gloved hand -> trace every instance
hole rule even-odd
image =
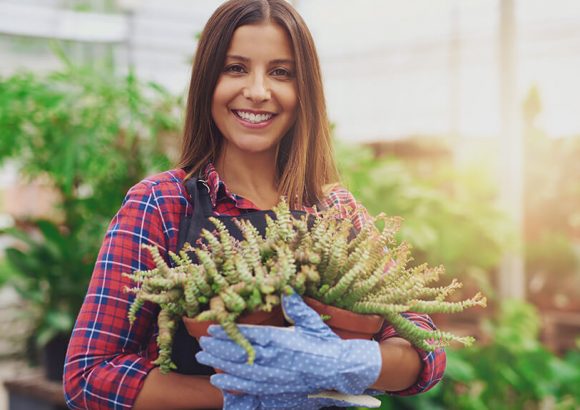
[[[220,326],[213,325],[208,328],[211,337],[202,337],[199,342],[203,350],[196,355],[198,362],[220,369],[226,373],[211,376],[211,383],[223,390],[236,391],[257,396],[287,393],[315,393],[324,390],[335,390],[342,393],[353,394],[361,394],[378,379],[382,363],[379,345],[376,341],[366,340],[342,340],[324,323],[318,314],[305,304],[299,295],[283,296],[282,306],[287,317],[296,326],[288,328],[261,326],[240,325],[239,329],[256,350],[256,358],[253,365],[246,364],[247,356],[246,352],[229,338]]]
[[[309,395],[300,393],[289,393],[270,395],[255,396],[251,395],[236,395],[224,392],[224,410],[230,409],[241,410],[290,410],[294,409],[299,410],[317,410],[323,407],[346,407],[361,406],[367,408],[378,408],[382,404],[379,400],[369,396],[351,396],[338,393],[324,397],[309,397]]]

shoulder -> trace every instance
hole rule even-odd
[[[340,217],[352,219],[354,224],[357,229],[360,229],[369,218],[368,212],[365,208],[346,187],[339,184],[330,184],[323,187],[324,196],[319,205],[321,209],[335,208],[339,211]]]
[[[173,169],[145,177],[140,181],[129,189],[128,193],[139,192],[144,192],[161,189],[164,190],[170,190],[175,189],[180,190],[184,189],[183,180],[185,176],[185,171],[181,169]]]
[[[166,218],[179,219],[182,215],[191,213],[191,207],[188,194],[183,182],[186,172],[180,169],[175,169],[148,176],[130,188],[127,193],[123,202],[122,208],[135,208],[140,211],[153,212],[160,214],[162,218]]]
[[[324,196],[319,205],[322,209],[335,208],[345,212],[352,209],[356,209],[360,205],[352,193],[345,187],[339,184],[330,184],[323,187],[323,192]]]
[[[113,222],[113,226],[121,222],[130,228],[127,228],[132,232],[136,230],[140,232],[143,237],[149,237],[157,231],[162,232],[171,239],[178,230],[179,223],[183,216],[191,213],[191,207],[183,181],[185,174],[184,170],[177,169],[167,171],[146,177],[129,189]]]
[[[176,202],[181,203],[185,206],[188,202],[187,197],[188,196],[184,184],[185,171],[181,169],[175,169],[148,176],[130,188],[127,193],[125,201],[131,198],[140,197],[152,197],[157,202],[162,204],[168,202]]]

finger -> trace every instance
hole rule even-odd
[[[313,406],[316,400],[308,400],[306,393],[283,393],[279,394],[265,395],[260,396],[260,400],[262,408],[267,409],[298,409],[303,410],[318,409],[319,407]]]
[[[342,342],[325,324],[321,332],[316,333],[312,330],[307,330],[295,331],[296,327],[286,328],[263,326],[259,326],[239,325],[238,328],[249,341],[254,349],[273,349],[273,353],[269,356],[265,353],[262,357],[265,365],[270,360],[280,360],[279,356],[284,358],[280,366],[287,367],[297,363],[294,356],[300,355],[311,356],[315,356],[317,364],[319,360],[329,360],[336,359],[341,353],[340,345],[336,342]],[[224,340],[231,341],[230,337],[219,327],[210,326],[208,330],[212,337]],[[316,314],[312,309],[312,313]],[[328,334],[324,334],[325,330]]]
[[[248,354],[241,346],[230,340],[224,340],[213,337],[206,337],[204,336],[199,339],[199,343],[203,351],[204,351],[216,357],[239,363],[245,363],[248,358]]]
[[[286,383],[260,382],[253,381],[227,374],[214,374],[210,378],[211,384],[222,390],[233,390],[247,394],[262,396],[268,394],[293,393],[305,393],[311,389],[299,381]]]
[[[294,328],[257,325],[236,325],[240,331],[252,345],[259,345],[264,346],[270,344],[274,340],[284,339],[288,335],[294,332]],[[222,327],[218,325],[211,325],[208,329],[208,334],[213,337],[228,340],[232,340],[230,338]]]
[[[298,328],[304,331],[323,335],[335,338],[338,338],[323,321],[319,314],[308,306],[298,294],[295,293],[289,296],[284,295],[282,299],[282,306],[284,314],[287,320]]]
[[[201,351],[195,354],[196,362],[227,372],[236,364],[214,356],[204,351]]]
[[[223,393],[224,399],[224,403],[223,410],[255,410],[259,408],[260,402],[256,396],[248,395],[236,395],[229,393],[225,392]]]
[[[216,357],[204,351],[195,354],[198,362],[221,370],[230,375],[259,383],[300,383],[303,377],[300,373],[283,369],[263,366],[255,363],[251,365],[244,363],[236,363]]]
[[[340,354],[340,350],[334,345],[330,346],[325,342],[303,346],[294,346],[295,349],[302,349],[300,350],[289,350],[279,346],[254,346],[255,356],[254,365],[288,371],[297,372],[301,372],[307,370],[310,374],[325,375],[334,372],[336,367],[336,361]],[[235,343],[229,340],[223,340],[212,337],[201,337],[200,344],[204,352],[208,353],[218,359],[238,364],[246,364],[248,357],[246,351]],[[301,368],[304,363],[310,363],[307,369]]]
[[[201,337],[199,343],[204,351],[216,357],[237,363],[246,363],[248,358],[247,352],[240,346],[236,343],[230,340],[225,340],[214,337]],[[272,367],[276,367],[280,361],[286,359],[279,357],[277,349],[259,346],[253,346],[255,353],[254,363]]]

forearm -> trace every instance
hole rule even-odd
[[[210,384],[208,376],[194,376],[184,375],[173,372],[166,374],[161,374],[158,368],[154,368],[148,375],[136,400],[133,408],[136,410],[157,410],[162,408],[168,410],[177,410],[222,408],[223,404],[223,397],[221,391]]]
[[[392,337],[381,342],[380,345],[382,360],[382,367],[379,377],[375,383],[371,388],[390,392],[394,392],[404,390],[416,383],[422,368],[422,361],[417,351],[409,342],[402,338],[398,337]]]

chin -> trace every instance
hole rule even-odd
[[[248,147],[240,147],[240,151],[244,153],[251,154],[264,154],[270,152],[275,153],[275,150],[271,147],[262,147],[250,146]]]
[[[253,154],[258,154],[270,152],[275,153],[276,151],[276,144],[268,143],[260,143],[254,140],[252,141],[248,141],[237,144],[236,145],[239,151],[244,153]]]

